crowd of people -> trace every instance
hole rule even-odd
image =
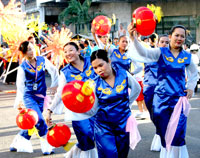
[[[20,44],[19,49],[22,53],[24,58],[21,63],[9,51],[9,46],[5,43],[1,43],[1,68],[0,75],[2,75],[4,70],[9,67],[4,65],[10,65],[8,71],[18,67],[18,71],[13,72],[7,76],[7,84],[16,82],[17,90],[17,94],[15,103],[15,107],[21,108],[23,107],[35,110],[38,114],[39,120],[36,126],[39,132],[40,137],[45,138],[41,143],[41,147],[43,154],[48,155],[54,153],[53,149],[46,140],[47,129],[52,123],[52,113],[62,113],[64,105],[61,98],[62,94],[62,90],[65,84],[74,80],[80,80],[85,81],[89,79],[94,80],[96,86],[95,91],[96,99],[95,106],[89,114],[78,114],[66,109],[65,120],[70,120],[78,142],[65,156],[68,158],[112,158],[127,158],[130,146],[133,150],[141,138],[137,126],[135,117],[143,119],[150,117],[156,128],[156,133],[153,139],[150,149],[153,151],[160,151],[160,158],[189,158],[188,154],[185,139],[187,115],[187,111],[190,107],[188,101],[193,95],[196,84],[199,78],[198,74],[197,65],[199,65],[199,46],[196,44],[191,45],[190,50],[185,50],[184,43],[187,35],[185,26],[180,25],[174,26],[168,34],[158,35],[154,33],[148,37],[140,36],[137,32],[134,26],[130,24],[127,29],[129,36],[126,35],[126,31],[121,24],[118,36],[109,42],[109,34],[102,36],[95,34],[96,29],[92,27],[91,30],[94,40],[84,39],[78,41],[73,40],[65,44],[63,48],[66,61],[64,66],[58,68],[51,63],[51,57],[54,53],[45,54],[45,40],[41,39],[37,45],[34,35],[31,36],[25,41]],[[33,152],[32,146],[30,140],[31,136],[29,135],[27,130],[21,130],[14,139],[10,147],[10,151],[25,152]],[[51,76],[51,92],[55,94],[50,107],[48,107],[46,118],[42,115],[47,89],[45,82],[45,69]],[[138,105],[139,112],[137,113],[131,111],[132,104],[135,100]],[[62,29],[57,23],[48,29],[52,31]],[[177,123],[174,125],[169,124],[173,121]]]

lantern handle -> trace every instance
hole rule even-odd
[[[56,123],[53,123],[48,129],[48,131],[52,129],[56,126]]]

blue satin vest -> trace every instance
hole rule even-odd
[[[83,70],[82,72],[71,65],[70,63],[68,64],[61,70],[64,74],[67,82],[70,82],[76,80],[80,80],[85,82],[87,80],[91,78],[92,79],[94,79],[96,77],[96,73],[94,71],[90,61],[90,57],[85,57],[84,60],[84,65]]]
[[[161,52],[160,59],[159,57],[158,64],[158,83],[156,87],[155,92],[159,94],[163,94],[173,96],[185,96],[184,90],[186,89],[185,85],[186,85],[185,71],[186,65],[187,67],[190,63],[191,59],[191,54],[183,50],[181,51],[177,57],[178,58],[174,58],[173,54],[171,53],[169,48],[165,47],[166,48],[160,48]]]
[[[25,84],[25,93],[32,94],[41,94],[45,96],[46,96],[46,88],[47,90],[45,79],[45,61],[44,57],[40,56],[37,56],[36,58],[37,74],[37,78],[35,81],[36,73],[36,68],[33,67],[33,69],[26,63],[29,61],[24,60],[21,65],[21,66],[25,73],[25,79],[26,77]],[[37,83],[37,90],[33,90],[33,84],[36,83]]]
[[[147,63],[143,64],[145,65],[144,72],[145,70],[143,84],[146,85],[148,85],[153,86],[157,84],[157,76],[158,66],[157,62],[153,62],[151,63]]]
[[[110,57],[112,64],[113,68],[114,67],[116,66],[119,70],[121,68],[127,70],[125,71],[129,71],[131,64],[131,60],[129,57],[128,59],[125,52],[123,55],[119,52],[119,51],[118,49],[114,49],[114,50]]]
[[[99,109],[95,117],[97,121],[105,122],[115,124],[120,126],[122,124],[126,123],[127,119],[131,114],[131,111],[129,107],[129,103],[128,84],[128,79],[126,71],[122,69],[117,69],[115,70],[116,74],[114,86],[115,87],[112,87],[104,80],[99,76],[95,79],[96,87],[96,94],[98,99],[98,105]]]

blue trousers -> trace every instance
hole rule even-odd
[[[149,86],[144,86],[143,89],[144,100],[148,110],[150,114],[151,119],[153,120],[153,111],[152,107],[154,94],[155,86],[147,85]]]
[[[126,123],[126,121],[121,124],[115,125],[111,123],[107,123],[103,122],[95,121],[94,126],[95,133],[95,137],[98,153],[98,157],[101,158],[127,158],[129,150],[129,133],[125,131]]]
[[[48,130],[46,129],[48,128],[45,121],[43,116],[42,114],[43,110],[44,98],[41,98],[34,95],[29,94],[25,94],[24,97],[24,103],[26,108],[32,109],[36,111],[38,115],[39,119],[37,124],[35,126],[38,130],[38,132],[41,137],[46,135]],[[28,135],[28,130],[21,130],[19,134],[25,138],[29,140],[30,140],[31,136]]]
[[[72,121],[72,126],[74,130],[75,134],[77,138],[78,142],[77,146],[82,150],[85,151],[93,149],[95,147],[94,138],[94,123],[93,116],[92,118],[80,121]]]
[[[165,135],[168,123],[173,111],[176,104],[178,102],[179,96],[171,96],[163,95],[155,93],[153,103],[153,122],[155,123],[157,131],[161,138],[161,142],[163,147],[167,146],[166,145],[165,140]],[[172,142],[172,146],[181,146],[185,145],[185,137],[186,131],[187,117],[183,114],[183,110],[182,109],[180,116],[177,129],[176,130],[174,138]]]

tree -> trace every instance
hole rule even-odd
[[[91,23],[91,22],[96,16],[101,15],[106,15],[100,12],[96,13],[89,13],[89,9],[91,5],[92,0],[85,0],[81,5],[81,2],[77,0],[70,0],[69,4],[70,5],[66,8],[60,13],[58,18],[59,22],[64,22],[67,26],[71,24],[82,24],[87,25],[85,24]],[[87,28],[86,26],[85,28]]]

